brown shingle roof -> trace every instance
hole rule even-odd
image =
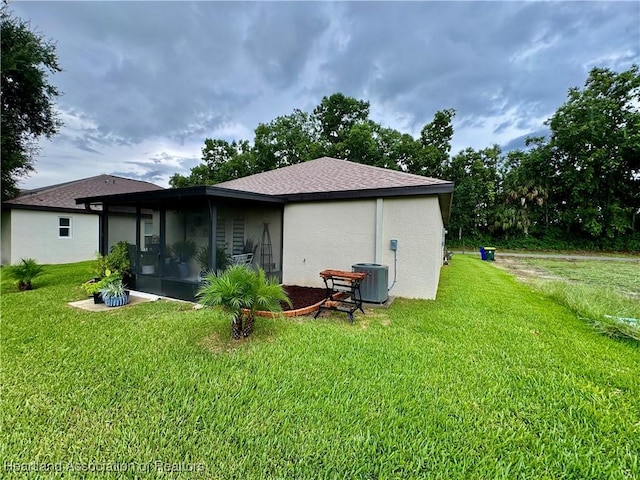
[[[97,176],[64,183],[38,189],[24,191],[17,197],[3,203],[6,207],[58,209],[69,210],[84,210],[84,205],[76,205],[75,199],[82,197],[136,192],[143,191],[163,190],[163,187],[147,182],[110,175],[103,174]]]
[[[221,188],[271,195],[286,195],[391,189],[448,185],[453,186],[451,182],[352,162],[328,157],[317,159],[221,183],[214,185]]]

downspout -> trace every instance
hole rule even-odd
[[[382,264],[383,258],[383,198],[376,198],[376,208],[375,231],[375,264]]]

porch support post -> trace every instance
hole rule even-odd
[[[141,272],[140,263],[141,239],[140,241],[141,233],[141,210],[140,206],[136,206],[136,239],[135,246],[136,244],[135,257],[135,270],[134,274]]]
[[[99,250],[102,255],[108,255],[108,213],[109,213],[107,204],[103,203],[102,206],[102,213],[100,214],[99,229]]]
[[[159,276],[161,280],[164,275],[165,258],[166,228],[166,209],[163,207],[159,209],[159,227],[160,241],[159,250],[160,254],[159,271]]]
[[[375,264],[382,264],[383,258],[383,198],[376,198],[376,208],[375,231]]]
[[[217,226],[217,207],[212,199],[208,199],[209,215],[210,222],[209,223],[209,262],[210,268],[213,272],[217,272],[217,254],[216,236]]]

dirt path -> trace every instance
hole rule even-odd
[[[591,260],[610,261],[633,262],[640,262],[640,256],[626,257],[621,257],[601,255],[590,255],[568,254],[554,254],[532,253],[519,253],[501,252],[497,250],[495,252],[496,260],[501,257],[528,258],[554,259],[571,260]],[[479,255],[479,252],[475,252],[467,251],[463,253],[462,251],[453,251],[454,255],[458,254],[473,255]]]
[[[566,279],[562,277],[554,275],[543,269],[521,262],[520,259],[526,257],[509,257],[503,256],[496,259],[496,261],[491,263],[496,267],[506,270],[515,275],[518,280],[525,283],[534,280],[550,280],[555,281],[559,280],[566,281]]]

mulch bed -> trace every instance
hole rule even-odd
[[[287,303],[282,305],[283,310],[295,310],[313,305],[325,299],[326,291],[324,288],[305,287],[299,286],[284,285],[283,287],[288,295],[294,306],[290,307]]]

